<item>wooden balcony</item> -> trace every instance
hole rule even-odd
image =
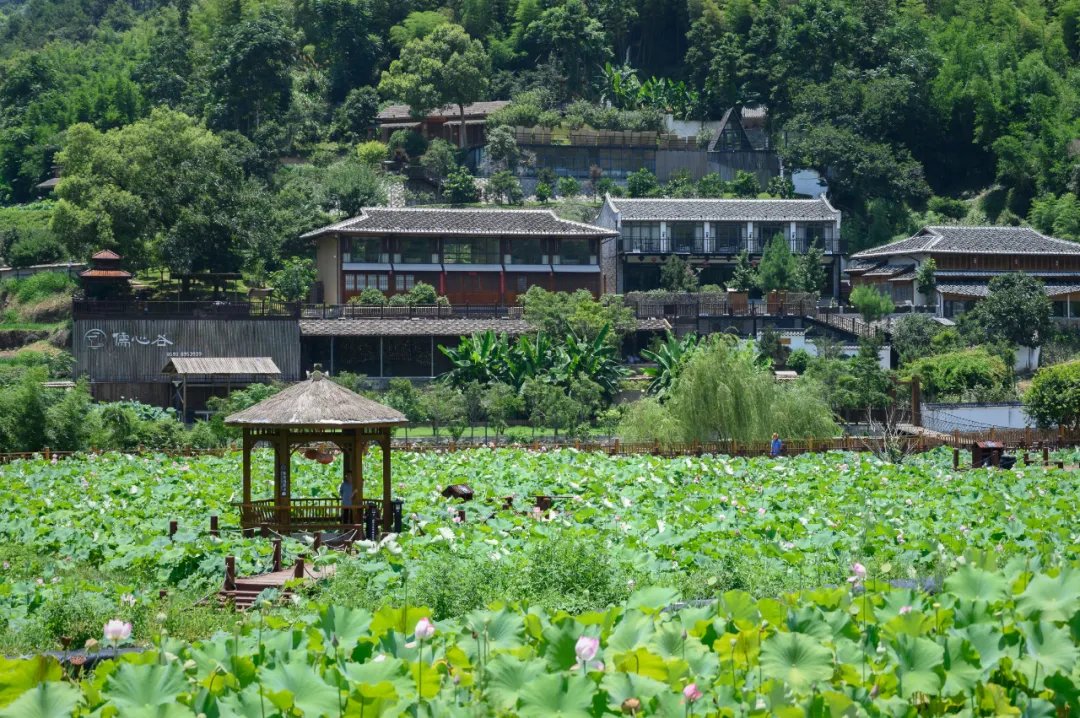
[[[356,530],[359,536],[371,540],[378,540],[384,505],[383,500],[369,499],[347,506],[335,498],[294,498],[285,506],[276,505],[274,499],[267,499],[235,504],[240,509],[241,527],[248,530],[257,529],[271,531],[284,535],[300,532],[341,531]],[[391,533],[401,532],[403,501],[394,499],[390,502],[391,516]],[[348,509],[348,516],[343,514]]]

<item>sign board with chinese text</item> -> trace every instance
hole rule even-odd
[[[300,336],[298,323],[294,321],[280,321],[200,319],[110,319],[79,319],[74,322],[72,345],[76,362],[75,371],[77,376],[86,376],[93,382],[169,382],[171,377],[160,372],[171,358],[182,357],[271,357],[286,381],[300,378]]]

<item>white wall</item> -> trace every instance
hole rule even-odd
[[[948,433],[954,430],[963,431],[977,431],[990,428],[1024,429],[1034,424],[1023,410],[1021,403],[966,404],[951,404],[923,403],[922,408],[922,425],[932,430]]]

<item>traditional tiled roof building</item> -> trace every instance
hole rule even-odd
[[[975,301],[986,295],[990,279],[1001,274],[1022,271],[1042,280],[1047,294],[1055,302],[1055,313],[1061,317],[1080,316],[1080,244],[1047,236],[1027,227],[969,226],[927,226],[911,237],[853,254],[845,270],[853,285],[870,284],[892,297],[897,304],[936,305],[939,314],[948,317],[965,310]],[[929,296],[920,293],[916,284],[916,273],[919,265],[932,258],[936,266],[934,294]]]
[[[840,239],[841,214],[823,196],[815,199],[627,199],[607,196],[596,224],[618,232],[618,242],[604,244],[602,263],[606,284],[619,293],[660,288],[660,268],[670,255],[682,256],[698,271],[701,283],[725,284],[731,278],[737,254],[745,250],[756,262],[771,238],[779,235],[788,243],[793,253],[802,254],[815,243],[824,250],[829,283],[821,289],[824,294],[839,293],[841,244]]]

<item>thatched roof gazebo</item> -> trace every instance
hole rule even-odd
[[[366,537],[374,538],[376,519],[385,533],[400,527],[400,505],[396,511],[391,496],[391,428],[408,422],[406,417],[396,410],[361,396],[330,380],[316,370],[307,381],[300,382],[257,404],[227,417],[224,423],[243,428],[243,495],[240,507],[242,528],[249,532],[259,528],[285,534],[298,531],[357,530]],[[351,500],[346,503],[338,496],[330,498],[292,498],[290,457],[295,447],[321,443],[335,444],[343,454],[343,482],[350,487]],[[274,490],[272,498],[253,501],[251,495],[251,450],[260,444],[269,444],[274,450]],[[363,457],[372,442],[382,449],[382,499],[364,499]]]

